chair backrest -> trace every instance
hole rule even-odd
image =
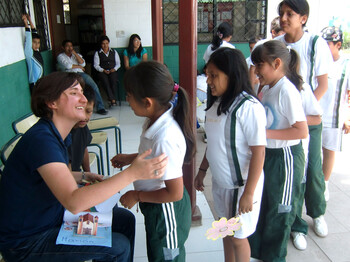
[[[36,116],[32,113],[29,113],[16,120],[12,123],[12,127],[14,131],[16,134],[21,133],[23,134],[35,124],[40,118]]]
[[[21,133],[17,134],[4,145],[1,150],[1,160],[4,166],[5,164],[6,166],[6,162],[11,153],[18,142],[21,138],[23,134],[19,134]]]

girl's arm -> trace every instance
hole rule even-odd
[[[130,68],[129,63],[129,57],[125,55],[124,56],[124,65],[126,70],[128,70]]]
[[[317,125],[321,124],[322,120],[321,116],[319,115],[308,115],[307,117],[306,115],[307,123],[308,126]]]
[[[158,178],[164,174],[168,159],[164,154],[152,159],[145,159],[152,151],[148,150],[136,158],[132,165],[123,171],[102,182],[86,187],[78,188],[75,178],[70,171],[65,163],[54,162],[46,164],[38,168],[38,171],[51,191],[60,203],[68,210],[74,214],[81,212],[106,200],[129,184],[136,180],[145,179],[151,179]]]
[[[89,172],[91,171],[90,168],[89,153],[87,148],[85,148],[83,160],[82,165],[82,167],[85,172]]]
[[[264,162],[265,156],[265,146],[251,146],[250,148],[252,152],[252,156],[250,161],[249,168],[248,176],[244,191],[240,199],[239,204],[238,213],[241,214],[247,213],[253,210],[253,198],[255,190],[257,184],[263,169]]]
[[[308,127],[306,121],[299,121],[301,122],[297,122],[290,127],[291,128],[281,129],[267,129],[266,132],[266,139],[287,140],[305,139],[308,135]]]
[[[209,167],[209,163],[206,157],[206,149],[204,154],[203,159],[201,163],[196,177],[195,176],[194,185],[195,189],[199,191],[204,191],[204,182],[203,182],[206,175],[206,173]]]
[[[318,85],[316,89],[314,90],[314,94],[317,100],[320,101],[320,100],[326,92],[328,88],[328,74],[324,74],[316,77],[317,79]]]
[[[139,202],[156,203],[165,203],[178,201],[182,199],[183,195],[183,177],[173,179],[164,181],[166,186],[166,187],[159,190],[153,191],[136,191],[134,190],[126,192],[120,199],[121,204],[126,208],[132,208],[135,204]]]

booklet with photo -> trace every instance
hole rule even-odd
[[[62,225],[56,240],[56,244],[75,245],[85,245],[104,246],[111,247],[112,242],[111,239],[112,232],[111,228],[112,224],[112,209],[120,199],[120,193],[118,193],[100,204],[93,207],[85,211],[74,215],[67,210],[65,211]]]

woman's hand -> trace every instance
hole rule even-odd
[[[203,192],[204,190],[204,179],[206,175],[206,172],[202,171],[204,170],[199,170],[196,177],[195,178],[194,182],[194,186],[196,190],[201,191]]]
[[[126,192],[120,199],[120,203],[126,208],[130,209],[136,204],[139,202],[139,198],[138,196],[139,192],[134,190],[133,190]]]
[[[157,157],[150,159],[144,159],[151,154],[152,150],[150,149],[137,156],[136,158],[128,169],[130,169],[130,173],[134,176],[134,180],[139,180],[154,179],[159,178],[163,176],[168,162],[168,158],[164,153]]]
[[[137,154],[119,154],[115,156],[110,160],[111,162],[113,167],[116,168],[121,168],[127,165],[130,165],[132,162],[137,156]]]

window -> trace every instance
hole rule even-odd
[[[28,7],[28,3],[27,1],[19,0],[10,0],[12,1],[5,0],[1,0],[0,3],[0,27],[12,27],[23,26],[23,22],[21,18],[21,17],[23,13],[27,13]]]
[[[45,0],[33,0],[34,9],[35,23],[37,31],[41,38],[41,46],[40,50],[42,51],[50,49],[50,45],[49,34],[48,24],[46,12],[46,7]]]
[[[251,37],[261,36],[265,37],[266,35],[267,0],[198,0],[197,21],[198,43],[210,43],[212,39],[215,28],[221,23],[225,21],[231,24],[233,28],[233,33],[232,42],[247,42]],[[164,44],[178,44],[178,0],[163,0],[164,40]]]
[[[63,0],[63,5],[64,19],[64,23],[67,24],[71,24],[70,6],[70,4],[69,0]]]

